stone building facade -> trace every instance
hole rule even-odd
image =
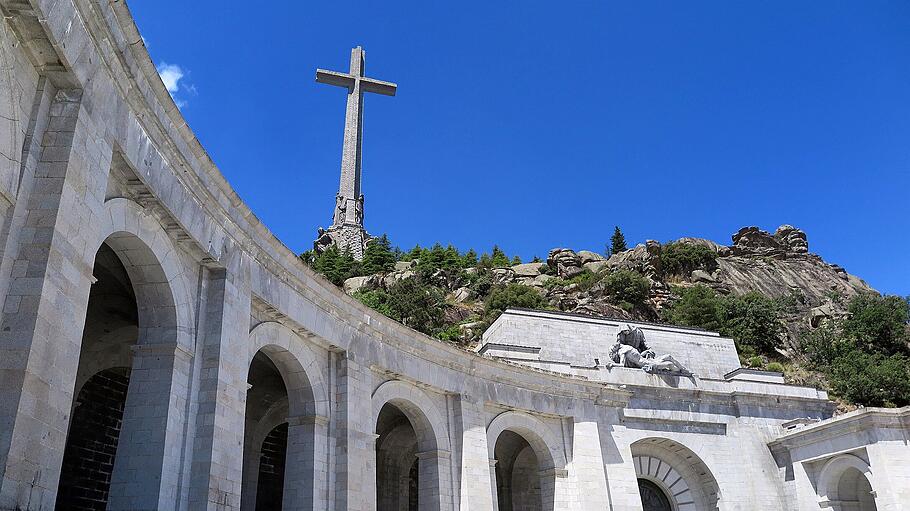
[[[515,310],[503,316],[477,354],[425,337],[365,307],[310,271],[255,218],[208,158],[158,77],[124,1],[102,0],[0,0],[0,389],[0,510],[94,509],[141,510],[161,509],[458,510],[601,510],[908,509],[908,410],[869,410],[831,421],[832,406],[821,391],[783,385],[777,376],[738,369],[729,341],[708,333],[644,325],[654,347],[671,351],[694,368],[692,377],[652,375],[628,368],[606,367],[594,341],[617,327],[610,322]],[[549,338],[578,349],[555,349]],[[537,329],[554,335],[514,335]]]

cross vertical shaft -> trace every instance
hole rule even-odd
[[[349,75],[355,77],[347,97],[340,185],[338,194],[344,197],[355,200],[361,196],[361,172],[363,101],[363,94],[361,90],[361,82],[364,72],[364,53],[361,47],[352,49]],[[351,210],[355,208],[347,208]]]

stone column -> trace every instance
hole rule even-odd
[[[372,385],[372,374],[368,367],[360,362],[358,353],[349,351],[343,356],[339,356],[338,384],[336,389],[338,424],[336,432],[336,496],[335,503],[337,511],[374,511],[376,507],[376,426],[373,422],[371,405]]]
[[[0,323],[0,509],[47,509],[54,506],[71,408],[96,247],[86,247],[86,240],[96,238],[91,230],[101,223],[95,215],[103,202],[107,174],[97,170],[110,167],[110,149],[97,133],[81,103],[82,92],[78,90],[56,91],[48,115],[49,119],[44,133],[34,135],[42,140],[31,192],[18,200],[26,201],[25,221],[15,235],[19,237]]]
[[[287,510],[327,510],[326,496],[327,474],[326,429],[329,421],[327,417],[311,415],[288,418],[288,438],[283,501],[283,508]]]
[[[177,506],[179,476],[181,472],[182,439],[184,427],[188,378],[193,355],[180,346],[163,343],[159,344],[142,344],[133,346],[132,368],[119,441],[111,481],[108,509],[129,511],[173,508]]]
[[[494,465],[496,460],[490,460],[488,447],[485,415],[482,404],[465,395],[460,395],[455,403],[455,426],[452,437],[457,436],[456,446],[460,444],[460,489],[460,511],[493,511],[496,507],[496,486]]]
[[[618,411],[611,410],[601,415],[598,426],[601,450],[607,482],[608,491],[611,499],[612,509],[633,511],[640,510],[642,505],[640,500],[637,479],[630,444],[622,439],[625,427],[616,425],[619,424]]]
[[[201,370],[190,486],[189,509],[239,509],[242,483],[244,427],[249,353],[248,354],[251,296],[243,270],[238,268],[231,271],[220,269],[209,271],[206,305],[202,320]]]
[[[452,508],[451,492],[449,488],[450,475],[449,471],[451,452],[442,450],[435,450],[417,453],[418,463],[418,511],[427,511],[446,510]]]
[[[611,506],[607,486],[607,480],[601,448],[601,442],[597,421],[575,420],[573,431],[573,456],[572,471],[574,476],[576,493],[575,508],[580,509],[595,509],[610,510]]]

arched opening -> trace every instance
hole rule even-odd
[[[561,500],[565,495],[564,482],[567,474],[565,467],[565,455],[559,451],[560,441],[551,428],[538,418],[525,413],[510,411],[501,414],[492,420],[487,430],[487,440],[499,511],[517,511],[527,509],[545,511],[553,510],[559,493]]]
[[[117,231],[100,243],[93,266],[94,280],[89,292],[67,436],[58,487],[57,509],[151,509],[167,506],[178,490],[181,462],[181,438],[184,428],[186,376],[190,373],[192,322],[186,294],[176,301],[174,289],[184,289],[172,266],[167,273],[156,255],[172,248],[156,237],[156,252],[133,233]],[[85,421],[104,422],[109,433],[102,444],[95,444],[97,452],[89,452],[83,447],[90,442],[84,435],[98,430],[87,426]],[[123,385],[127,388],[122,406],[117,402],[102,407],[99,402],[122,392]],[[97,464],[91,471],[84,467]]]
[[[856,468],[852,467],[845,469],[839,479],[836,486],[836,494],[831,502],[836,509],[840,509],[844,511],[876,511],[876,506],[873,491],[870,483],[865,474]]]
[[[282,509],[285,483],[288,437],[288,394],[285,382],[278,368],[268,355],[260,351],[255,354],[250,365],[247,382],[246,417],[244,440],[244,485],[241,493],[243,500],[242,510]]]
[[[286,509],[313,509],[321,499],[316,490],[316,424],[319,419],[315,414],[315,404],[311,385],[301,364],[287,349],[274,345],[266,345],[252,356],[247,381],[248,387],[246,401],[241,507],[243,511]]]
[[[417,511],[421,509],[421,479],[420,474],[421,464],[418,458],[418,438],[414,428],[407,416],[395,405],[386,403],[380,411],[376,427],[377,440],[376,445],[376,471],[377,511]]]
[[[495,475],[498,507],[499,511],[541,511],[545,509],[552,509],[552,503],[546,503],[543,488],[553,487],[551,480],[554,476],[543,471],[533,448],[523,436],[507,429],[499,435],[494,448],[495,458]]]
[[[55,509],[68,510],[107,510],[111,484],[129,386],[132,364],[131,347],[137,342],[139,333],[139,313],[132,283],[122,262],[110,246],[103,244],[97,253],[92,274],[96,280],[90,291],[69,428],[64,453]]]
[[[704,462],[692,451],[678,442],[664,438],[646,438],[633,443],[631,447],[641,500],[644,511],[717,511],[720,498],[719,489],[716,480]]]
[[[638,485],[643,507],[643,511],[674,511],[667,491],[658,484],[648,479],[638,478]]]
[[[854,453],[850,453],[837,456],[827,461],[821,469],[818,478],[818,489],[821,507],[830,508],[836,511],[873,511],[877,509],[874,490],[872,484],[874,480],[869,464],[862,458]]]

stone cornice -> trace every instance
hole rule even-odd
[[[892,409],[884,408],[867,408],[854,411],[844,415],[802,427],[787,433],[768,443],[769,447],[774,451],[787,450],[815,443],[829,438],[860,431],[870,431],[876,429],[894,429],[903,430],[905,438],[910,442],[910,407]]]

